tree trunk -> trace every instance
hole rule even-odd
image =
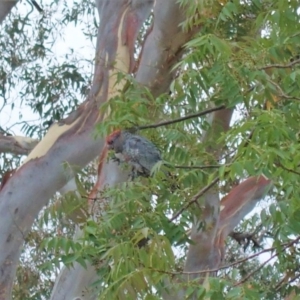
[[[18,0],[0,0],[0,24],[2,23],[5,18],[9,13],[13,7],[17,4]]]
[[[24,163],[8,181],[0,193],[0,216],[2,224],[0,231],[0,242],[1,246],[0,257],[1,274],[0,281],[0,299],[10,299],[12,286],[23,242],[40,210],[46,205],[50,197],[67,182],[70,170],[65,170],[64,166],[66,162],[69,167],[83,167],[102,151],[103,140],[93,138],[93,132],[96,124],[102,121],[104,116],[99,114],[99,106],[122,89],[124,82],[118,82],[117,72],[129,72],[133,56],[133,45],[139,29],[146,16],[143,12],[147,5],[140,5],[138,9],[139,15],[128,5],[128,1],[99,1],[97,6],[102,8],[101,23],[99,30],[95,71],[93,85],[87,100],[73,113],[66,119],[52,125],[49,131],[42,141],[34,148]],[[125,26],[126,30],[122,31],[120,26]]]

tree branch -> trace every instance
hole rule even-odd
[[[234,286],[236,286],[240,285],[244,283],[252,276],[262,268],[274,258],[279,255],[279,253],[283,252],[285,250],[289,247],[296,243],[300,240],[300,236],[298,236],[298,237],[291,241],[287,243],[283,244],[284,245],[282,249],[278,252],[274,254],[268,259],[255,269],[244,277],[244,278],[235,284]],[[275,248],[274,250],[276,250]]]
[[[202,189],[196,194],[193,197],[186,205],[176,212],[173,216],[169,221],[170,222],[174,221],[178,216],[192,204],[196,202],[202,196],[212,187],[221,179],[218,177],[216,177],[213,181]]]
[[[11,153],[19,155],[23,155],[27,154],[37,145],[39,141],[38,140],[27,137],[17,136],[7,136],[0,133],[0,153]]]
[[[223,166],[229,166],[229,164],[226,164],[222,165],[204,165],[196,166],[198,165],[194,166],[180,165],[169,165],[172,167],[176,169],[210,169],[219,168]]]
[[[289,68],[295,65],[300,63],[300,59],[298,59],[288,64],[282,65],[284,64],[272,64],[264,66],[265,67],[261,67],[257,70],[266,70],[272,68],[280,68],[282,69]]]
[[[277,83],[270,79],[267,80],[272,84],[279,90],[280,94],[280,95],[277,96],[280,97],[288,100],[288,99],[292,100],[296,100],[300,101],[300,98],[298,97],[291,96],[287,95]]]
[[[27,0],[27,2],[28,2],[32,5],[37,9],[39,13],[43,13],[44,11],[43,10],[38,4],[35,0]]]
[[[291,173],[293,173],[300,176],[300,172],[298,172],[292,169],[286,167],[279,162],[274,164],[276,164],[276,165],[282,168],[282,169]]]
[[[221,110],[226,108],[225,105],[223,105],[216,107],[212,108],[196,113],[190,114],[186,116],[171,120],[159,122],[159,123],[147,125],[140,126],[136,129],[139,130],[147,129],[151,128],[155,128],[168,125],[173,124],[180,122],[197,117],[203,116],[215,111]]]
[[[265,253],[275,250],[275,247],[270,247],[247,257],[236,261],[232,263],[224,265],[224,266],[212,269],[203,270],[187,272],[188,271],[172,272],[156,269],[152,269],[151,267],[151,270],[158,272],[167,274],[175,276],[178,275],[183,275],[183,274],[187,275],[200,274],[211,273],[226,269],[234,266],[247,261],[256,257],[257,257],[262,254]]]
[[[291,277],[286,275],[286,276],[283,277],[280,281],[275,287],[276,292],[277,291],[279,291],[284,287],[285,287],[290,284],[296,280],[300,278],[300,273],[298,273],[298,274]],[[297,265],[294,271],[296,273],[298,270],[299,265],[298,267]]]
[[[218,268],[204,270],[194,271],[189,272],[185,271],[175,272],[162,270],[151,268],[149,268],[153,271],[160,272],[158,273],[163,273],[174,276],[179,275],[181,275],[186,274],[184,275],[202,274],[215,272],[226,269],[245,262],[249,260],[257,257],[265,253],[276,250],[278,248],[276,247],[269,247],[249,256],[246,257],[229,264],[227,264]],[[300,236],[295,239],[289,242],[280,244],[284,247],[281,252],[300,240]],[[279,253],[272,255],[266,262],[262,263],[264,265],[279,254]],[[244,283],[240,281],[237,285],[236,283],[235,286]],[[256,272],[250,272],[253,273],[249,277],[253,275]],[[264,266],[259,266],[259,268],[263,267]],[[249,273],[247,276],[248,277]]]

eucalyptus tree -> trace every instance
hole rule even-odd
[[[297,184],[300,173],[298,160],[299,136],[299,51],[300,27],[297,1],[242,1],[100,0],[69,3],[50,0],[37,6],[31,2],[0,1],[1,42],[0,96],[3,101],[2,111],[9,109],[13,118],[20,118],[22,137],[0,119],[0,141],[2,181],[0,195],[0,299],[46,299],[242,299],[291,299],[296,294],[299,274],[298,255],[299,229],[299,191]],[[118,164],[107,149],[104,139],[116,129],[130,130],[147,138],[158,147],[163,156],[164,166],[157,164],[149,177],[129,178],[130,168],[124,163]],[[63,36],[67,26],[80,26],[90,44],[95,43],[95,58],[82,58],[72,49],[59,60],[55,54],[58,38]],[[16,115],[18,105],[23,109],[27,108],[37,119],[32,123],[21,111]],[[159,170],[165,166],[172,175],[169,179]],[[93,75],[88,73],[93,65]]]

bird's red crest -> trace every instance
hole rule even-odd
[[[122,130],[118,129],[114,131],[106,137],[106,143],[109,145],[113,143],[115,139],[119,137],[121,133],[121,131]]]

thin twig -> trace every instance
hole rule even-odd
[[[43,13],[44,11],[43,10],[38,4],[35,0],[31,0],[31,1],[34,6],[38,11],[39,13]]]
[[[296,37],[300,35],[300,32],[298,32],[294,34],[289,37],[292,38]]]
[[[197,201],[200,197],[204,195],[204,193],[210,189],[213,186],[220,180],[220,177],[218,175],[213,181],[202,189],[196,194],[194,195],[190,201],[173,215],[173,217],[168,221],[170,222],[174,221],[178,216],[192,204],[196,202],[197,203],[198,203]],[[236,157],[232,159],[231,163],[226,164],[229,165],[230,165],[238,158]],[[252,133],[251,131],[249,138],[247,139],[251,139],[252,135]]]
[[[218,178],[217,176],[213,181],[202,189],[196,194],[192,197],[192,198],[186,205],[176,212],[173,216],[169,221],[170,222],[174,221],[178,216],[192,204],[196,202],[200,197],[204,195],[205,191],[206,192],[220,180],[219,176]]]
[[[203,270],[189,272],[185,271],[175,272],[162,270],[151,268],[151,270],[158,272],[167,274],[172,275],[187,275],[200,274],[216,272],[222,270],[229,268],[242,263],[259,256],[262,254],[276,250],[276,247],[271,247],[260,251],[245,258],[236,261],[218,268]],[[289,242],[280,244],[285,248],[283,250],[287,248],[298,241],[300,239],[300,235],[298,238]],[[274,257],[279,254],[275,254],[275,256],[270,259],[274,258]]]
[[[230,164],[226,164],[224,165],[206,165],[194,166],[180,165],[176,165],[172,166],[173,168],[180,169],[206,169],[219,168],[223,166],[227,166]]]
[[[237,286],[243,284],[245,282],[252,276],[268,263],[280,253],[282,252],[289,247],[296,243],[300,240],[300,236],[297,237],[297,238],[289,242],[284,245],[280,252],[273,254],[269,259],[264,262],[258,267],[248,274],[241,280],[234,285],[235,286]]]
[[[295,174],[300,176],[300,172],[298,172],[292,169],[288,168],[284,166],[279,162],[274,164],[276,164],[276,165],[287,171]]]
[[[282,286],[283,286],[284,282],[286,282],[286,276],[287,275],[283,276],[283,278],[277,283],[275,287],[275,291],[279,291]]]
[[[275,250],[274,246],[263,250],[252,255],[234,262],[223,266],[218,268],[203,270],[187,272],[188,271],[174,272],[166,271],[162,270],[154,269],[151,270],[155,271],[168,274],[171,275],[191,275],[198,274],[211,273],[226,269],[234,266],[249,260],[258,256],[264,253],[269,252]]]
[[[258,267],[248,274],[241,280],[235,284],[233,285],[236,286],[240,285],[242,284],[248,280],[248,279],[262,268],[274,258],[279,254],[276,253],[274,254],[268,259],[264,262]]]
[[[273,64],[267,65],[263,67],[261,67],[257,70],[266,70],[272,68],[280,68],[282,69],[289,68],[299,63],[300,63],[300,59],[298,59],[288,64],[282,65],[284,64]]]
[[[286,285],[289,285],[300,277],[300,274],[298,274],[294,276],[289,279],[287,283],[286,281],[285,283],[286,277],[285,275],[276,286],[275,289],[275,291],[278,291]]]
[[[287,95],[277,83],[270,79],[267,80],[272,84],[279,90],[280,94],[281,95],[277,95],[280,97],[286,99],[290,99],[290,100],[294,99],[295,100],[299,100],[300,102],[300,98],[299,97],[291,96]]]
[[[220,105],[222,106],[219,106],[212,108],[196,113],[190,114],[186,116],[171,120],[165,121],[160,122],[155,124],[145,125],[137,127],[137,130],[149,129],[150,128],[155,128],[172,124],[187,120],[193,118],[203,116],[212,112],[224,109],[227,107],[224,105]]]

